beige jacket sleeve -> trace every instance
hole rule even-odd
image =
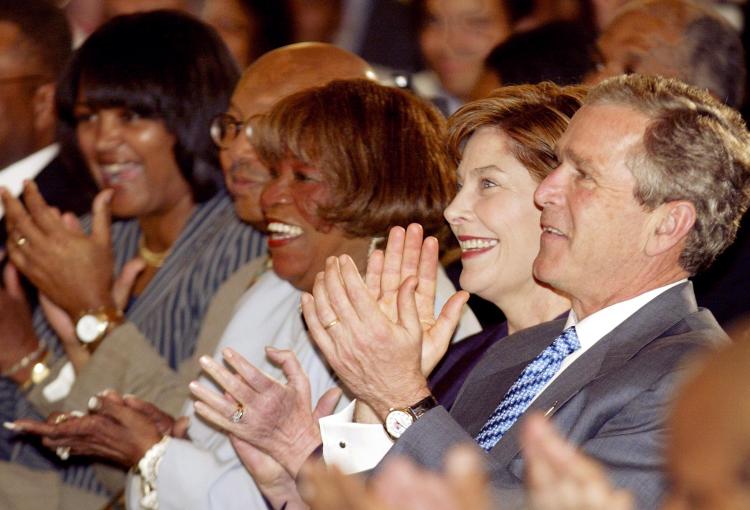
[[[187,384],[200,373],[198,359],[201,355],[212,354],[233,314],[237,302],[255,278],[266,267],[266,259],[254,259],[239,269],[219,288],[208,309],[201,328],[194,356],[184,361],[177,372],[171,369],[133,323],[126,322],[113,330],[101,344],[84,368],[79,372],[68,396],[59,402],[49,402],[43,393],[43,385],[38,386],[29,393],[28,398],[43,414],[57,410],[85,410],[90,397],[103,390],[110,388],[124,394],[132,394],[142,399],[152,402],[171,414],[178,414],[189,395]],[[66,360],[62,359],[56,363],[48,380],[54,380]]]
[[[56,472],[33,470],[27,467],[6,462],[0,462],[0,502],[4,510],[47,510],[52,509],[63,510],[101,509],[107,502],[107,498],[63,484]]]

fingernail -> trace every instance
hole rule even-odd
[[[212,359],[208,356],[204,355],[200,357],[199,361],[202,366],[205,366],[210,364],[211,360]]]
[[[199,387],[199,383],[196,381],[191,381],[188,386],[189,386],[190,389],[193,390],[197,389]]]
[[[106,397],[111,394],[115,392],[116,391],[110,388],[109,388],[103,390],[98,393],[97,392],[97,396],[104,397]]]
[[[231,358],[235,355],[234,354],[231,349],[227,348],[222,351],[224,358]]]
[[[13,422],[7,422],[7,421],[3,423],[3,426],[5,429],[13,431],[18,429],[18,426]]]
[[[266,346],[265,348],[267,352],[278,352],[281,350],[271,346]]]
[[[127,393],[122,396],[123,399],[136,399],[137,397],[136,395],[128,393]]]
[[[77,418],[83,417],[87,414],[83,412],[78,410],[73,410],[68,413],[69,416]]]
[[[99,398],[97,396],[93,396],[89,399],[88,404],[88,408],[91,410],[98,410],[101,405]]]

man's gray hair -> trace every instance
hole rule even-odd
[[[635,198],[649,210],[671,201],[684,200],[691,202],[696,210],[696,221],[680,257],[680,265],[691,274],[709,266],[722,251],[734,241],[740,220],[750,201],[750,134],[739,114],[704,91],[677,80],[651,76],[629,75],[612,78],[603,82],[591,90],[585,101],[586,105],[613,104],[631,107],[652,118],[643,135],[643,143],[630,156],[628,163],[636,181],[634,192]]]

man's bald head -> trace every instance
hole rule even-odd
[[[340,79],[376,79],[375,73],[367,62],[352,53],[332,45],[323,43],[298,43],[273,50],[263,55],[245,70],[235,90],[235,99],[247,105],[245,113],[254,115],[268,111],[274,103],[287,96],[308,88],[324,85],[333,80]]]
[[[692,85],[709,90],[713,95],[732,107],[738,107],[743,100],[745,75],[744,57],[741,41],[734,28],[710,9],[686,0],[635,0],[624,5],[598,39],[597,45],[603,61],[603,68],[588,80],[595,83],[613,75],[634,73],[677,78]]]
[[[264,54],[245,70],[231,99],[228,114],[241,122],[253,116],[268,112],[274,104],[285,97],[309,88],[324,85],[333,80],[342,79],[376,79],[375,73],[363,59],[347,51],[326,43],[300,43],[283,47]],[[246,136],[241,134],[219,152],[227,186],[235,201],[235,210],[240,218],[259,228],[263,228],[262,214],[260,208],[260,194],[268,176],[267,170],[260,164]]]

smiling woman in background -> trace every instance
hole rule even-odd
[[[11,259],[54,304],[48,315],[59,336],[38,309],[28,350],[47,349],[57,358],[64,347],[66,356],[56,361],[52,376],[33,390],[29,397],[44,415],[58,406],[81,409],[92,392],[85,388],[112,387],[131,392],[135,383],[124,378],[119,355],[134,336],[143,337],[175,371],[193,355],[203,316],[217,288],[241,265],[265,251],[262,234],[238,221],[229,198],[222,188],[217,152],[208,132],[212,118],[225,110],[239,73],[223,43],[213,30],[190,16],[167,10],[117,17],[98,30],[78,49],[58,85],[57,103],[63,155],[87,167],[102,190],[94,204],[93,221],[83,220],[85,229],[92,223],[92,235],[85,235],[75,224],[48,211],[33,187],[26,190],[27,213],[19,201],[6,202],[9,222],[14,223],[14,239],[28,239],[11,247]],[[83,369],[92,356],[109,359],[106,370],[88,371]],[[16,417],[34,415],[24,400],[19,400]],[[133,259],[125,271],[126,278],[115,285],[112,272],[118,273]],[[26,453],[19,453],[13,460],[26,462]],[[108,210],[117,218],[110,228]]]
[[[471,93],[483,70],[484,61],[494,47],[511,34],[511,18],[503,0],[421,0],[416,3],[420,48],[428,69],[414,76],[414,88],[417,93],[434,101],[446,115],[453,113],[459,106],[470,99]]]

